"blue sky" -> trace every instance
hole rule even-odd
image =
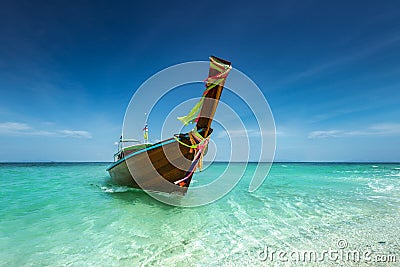
[[[277,129],[276,161],[400,161],[400,4],[396,1],[336,1],[332,2],[308,1],[201,2],[175,1],[122,1],[118,3],[103,1],[2,1],[0,17],[0,161],[110,161],[115,150],[114,142],[119,138],[125,110],[133,93],[147,78],[166,67],[179,63],[195,60],[207,60],[208,56],[215,55],[232,61],[234,66],[248,75],[262,90],[273,112]],[[155,140],[160,137],[154,131],[163,120],[161,115],[150,122],[150,137]],[[229,150],[221,147],[221,161]],[[169,110],[168,103],[163,103],[165,110]],[[222,97],[229,100],[229,92]]]

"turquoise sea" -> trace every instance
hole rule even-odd
[[[129,188],[112,185],[105,170],[107,163],[35,163],[7,164],[0,164],[0,266],[248,266],[295,265],[307,263],[308,259],[297,256],[302,252],[312,251],[319,259],[308,261],[315,265],[354,265],[399,266],[400,260],[400,164],[367,163],[363,164],[309,163],[274,163],[267,179],[255,193],[247,192],[250,176],[256,164],[249,164],[244,177],[230,193],[218,201],[202,207],[194,208],[172,207],[154,200],[145,193]],[[225,169],[226,163],[214,163],[204,171],[195,175],[195,184],[212,178]],[[339,253],[354,251],[369,254],[355,259],[348,259]],[[330,252],[338,250],[340,257],[325,254],[325,258],[321,258],[325,250]]]

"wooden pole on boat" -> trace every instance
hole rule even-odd
[[[224,79],[214,87],[206,92],[204,102],[201,110],[199,114],[199,118],[196,126],[198,130],[204,129],[204,134],[202,134],[205,139],[210,133],[211,124],[223,89],[224,87],[225,79]],[[208,77],[214,77],[220,74],[225,70],[231,66],[231,62],[212,56],[210,58],[210,66],[209,73]],[[207,88],[211,85],[210,81],[206,84]]]

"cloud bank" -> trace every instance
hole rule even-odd
[[[84,138],[88,139],[92,138],[92,134],[87,131],[79,130],[54,130],[50,131],[46,130],[40,130],[36,129],[25,123],[15,122],[4,122],[0,124],[0,135],[25,135],[48,136],[68,138]]]
[[[364,129],[358,130],[340,130],[336,129],[330,130],[323,130],[313,131],[309,133],[308,138],[311,139],[335,138],[351,137],[360,136],[387,136],[400,135],[400,123],[384,123],[372,125]]]

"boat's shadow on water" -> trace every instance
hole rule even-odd
[[[143,204],[153,206],[157,206],[161,208],[170,210],[171,209],[176,209],[177,207],[166,204],[157,200],[150,196],[145,192],[139,189],[132,188],[115,184],[110,178],[106,178],[103,183],[99,185],[93,184],[91,185],[98,187],[106,196],[122,202],[127,203],[134,205],[139,204]]]

